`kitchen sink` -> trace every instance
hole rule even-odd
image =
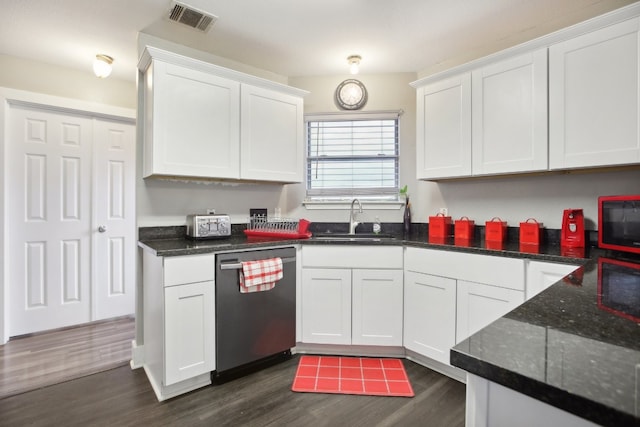
[[[374,241],[392,240],[396,238],[392,235],[388,234],[360,233],[353,234],[343,233],[326,233],[324,234],[315,234],[313,239],[320,240],[342,242],[346,242],[353,241],[351,242],[362,241]]]

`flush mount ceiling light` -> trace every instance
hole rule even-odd
[[[349,62],[350,70],[351,74],[358,74],[359,70],[359,65],[362,58],[358,55],[352,55],[347,58],[348,64]]]
[[[112,69],[113,58],[107,55],[101,54],[97,54],[93,64],[93,69],[96,76],[100,78],[104,78],[108,77],[111,73]]]

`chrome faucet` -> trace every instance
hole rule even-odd
[[[359,208],[359,213],[362,213],[363,211],[361,203],[358,199],[353,199],[352,203],[351,204],[350,215],[350,219],[349,234],[355,234],[355,230],[357,226],[360,223],[355,219],[354,210],[354,206],[357,201]]]

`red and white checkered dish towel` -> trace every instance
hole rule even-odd
[[[283,277],[282,262],[281,258],[272,258],[263,260],[242,262],[242,268],[239,273],[240,277],[240,293],[246,293],[264,291],[270,290],[274,288],[275,282],[279,280]]]

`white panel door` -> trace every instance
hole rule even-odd
[[[549,162],[551,169],[575,168],[640,163],[640,17],[598,30],[552,46],[549,50]]]
[[[467,176],[471,175],[471,76],[469,72],[465,74],[419,88],[417,92],[417,125],[416,134],[417,178],[422,179]]]
[[[147,88],[145,104],[147,119],[145,134],[145,177],[153,174],[218,178],[239,178],[240,84],[232,80],[212,75],[208,73],[154,60],[153,64],[145,77]]]
[[[352,316],[351,303],[351,269],[327,269],[305,268],[302,271],[302,340],[306,343],[331,344],[351,344],[351,320]]]
[[[527,261],[526,270],[526,299],[528,300],[571,273],[579,267],[577,266],[568,264],[534,261]]]
[[[457,284],[456,341],[460,342],[504,315],[524,302],[524,291],[510,289],[459,280]]]
[[[304,154],[303,102],[302,98],[266,89],[243,84],[241,88],[240,177],[244,179],[283,182],[303,182]]]
[[[165,319],[165,361],[164,382],[165,386],[215,370],[216,363],[215,354],[215,283],[212,281],[202,282],[168,287],[164,288],[165,298],[165,305],[164,309]]]
[[[352,345],[359,345],[402,346],[403,316],[403,270],[354,269],[352,275]]]
[[[404,296],[405,300],[404,313],[404,346],[408,349],[446,364],[450,364],[450,349],[455,345],[456,323],[456,281],[453,279],[414,272],[415,271],[406,271]]]
[[[98,320],[130,314],[134,312],[135,293],[135,252],[136,248],[135,231],[135,125],[112,121],[95,119],[94,124],[93,169],[94,177],[93,208],[94,216],[92,232],[94,248],[93,284],[94,320]]]
[[[13,336],[90,321],[91,239],[91,157],[92,119],[65,115],[57,112],[13,106],[9,111],[8,170],[7,215],[9,222],[8,232],[9,246],[8,256],[9,294],[9,335]]]
[[[472,175],[492,174],[544,170],[548,167],[547,106],[547,49],[543,48],[533,52],[498,62],[472,72],[472,115],[473,119],[472,146]]]

